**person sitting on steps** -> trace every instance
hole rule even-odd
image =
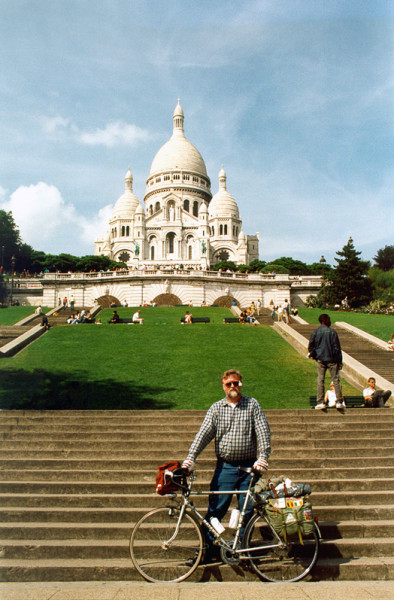
[[[363,390],[363,394],[365,401],[365,407],[384,408],[386,407],[385,404],[392,394],[390,390],[385,391],[376,389],[376,381],[374,377],[369,377],[368,382],[368,387]]]

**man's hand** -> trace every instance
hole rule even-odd
[[[180,468],[184,469],[189,472],[192,470],[193,470],[194,465],[194,461],[190,459],[185,459],[182,464]]]
[[[256,470],[263,471],[267,471],[268,469],[268,464],[265,460],[260,458],[254,463],[253,468]]]

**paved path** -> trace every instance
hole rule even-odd
[[[365,581],[355,582],[347,581],[345,582],[324,582],[271,584],[262,582],[254,583],[223,582],[194,584],[190,583],[158,585],[141,582],[60,582],[38,583],[33,582],[0,584],[0,600],[155,600],[259,600],[332,600],[391,600],[394,596],[394,583],[390,581]]]

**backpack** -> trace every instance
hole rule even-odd
[[[178,491],[179,487],[174,484],[170,473],[181,467],[181,463],[178,461],[172,461],[158,467],[158,473],[156,477],[156,492],[160,495],[164,495]]]

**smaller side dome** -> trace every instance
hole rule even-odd
[[[227,191],[226,182],[226,174],[222,165],[219,175],[219,190],[213,197],[209,205],[209,218],[211,219],[217,217],[225,217],[229,218],[232,217],[239,218],[239,212],[237,204],[232,195]]]
[[[135,213],[136,215],[139,214],[137,215],[141,214],[144,215],[145,214],[144,209],[141,203],[140,202],[137,208]]]
[[[128,218],[134,214],[137,208],[140,203],[137,197],[133,192],[133,177],[130,168],[126,174],[125,179],[125,191],[119,198],[115,204],[112,213],[111,219],[122,218]]]
[[[200,216],[202,214],[208,213],[208,208],[204,201],[202,202],[200,206],[199,212]]]

